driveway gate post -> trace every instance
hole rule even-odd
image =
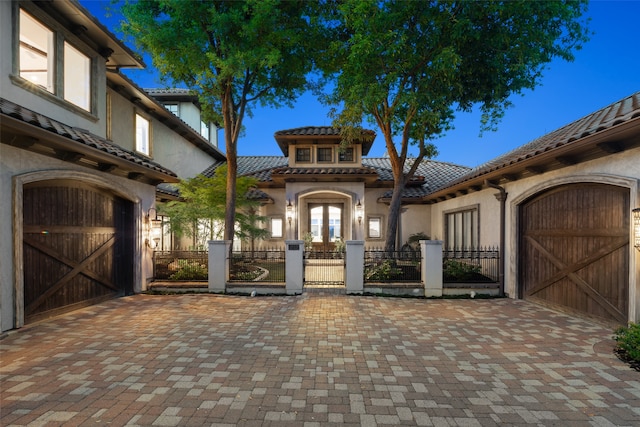
[[[208,241],[209,248],[208,255],[208,291],[212,293],[224,293],[226,290],[226,284],[229,278],[229,262],[228,258],[231,241],[227,240],[221,241]]]
[[[285,240],[285,264],[286,268],[285,273],[285,283],[287,295],[295,295],[302,294],[304,277],[304,240]]]
[[[443,260],[443,242],[438,240],[420,240],[422,259],[422,268],[421,275],[424,286],[424,291],[425,297],[441,297],[443,294],[443,270],[442,266]]]
[[[346,241],[346,269],[345,276],[346,294],[363,294],[364,272],[364,241]]]

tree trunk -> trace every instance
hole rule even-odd
[[[402,189],[404,188],[404,176],[401,172],[398,177],[394,169],[394,179],[395,183],[392,194],[389,211],[386,234],[384,252],[390,252],[395,250],[396,245],[398,222],[400,217]]]

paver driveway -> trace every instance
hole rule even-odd
[[[141,295],[114,300],[26,328],[1,340],[1,425],[191,425],[303,425],[308,426],[341,425],[563,425],[640,425],[640,375],[612,355],[611,330],[521,301],[507,300],[430,300],[306,294],[298,297],[244,297],[201,295],[161,296]]]

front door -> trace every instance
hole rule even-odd
[[[342,203],[315,203],[309,205],[309,230],[313,236],[312,245],[314,251],[325,252],[329,252],[335,250],[335,241],[343,238],[343,213],[344,209]]]

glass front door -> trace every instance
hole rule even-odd
[[[335,250],[335,240],[342,239],[343,235],[343,204],[329,203],[323,204],[309,204],[309,230],[313,236],[312,246],[314,250],[325,252]]]

